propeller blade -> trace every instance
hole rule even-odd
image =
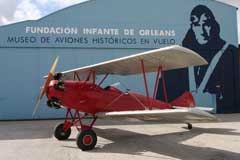
[[[40,98],[41,100],[47,90],[48,87],[50,82],[51,82],[52,79],[55,73],[55,70],[58,62],[58,58],[57,56],[53,64],[46,80],[40,93],[39,99]]]
[[[34,116],[40,105],[40,103],[43,97],[46,92],[51,81],[55,73],[56,67],[58,62],[58,58],[57,56],[52,66],[45,82],[44,83],[44,84],[40,92],[40,95],[39,96],[33,112],[32,116]]]
[[[34,108],[34,110],[32,116],[33,117],[34,117],[39,107],[41,100],[42,99],[38,99],[36,104]]]

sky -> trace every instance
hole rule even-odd
[[[22,21],[27,20],[33,20],[38,19],[51,13],[60,9],[88,0],[0,0],[0,25],[4,25]],[[239,44],[240,42],[240,0],[217,0],[225,3],[233,5],[239,8],[238,13],[238,30]]]

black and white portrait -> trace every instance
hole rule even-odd
[[[189,25],[190,25],[182,42],[182,46],[190,49],[198,53],[208,61],[208,65],[195,67],[191,67],[187,69],[182,69],[175,71],[171,71],[166,73],[167,88],[171,92],[169,96],[170,99],[173,99],[180,95],[183,92],[187,90],[192,92],[196,101],[197,105],[201,105],[207,107],[212,107],[212,105],[218,106],[220,113],[222,108],[226,113],[228,109],[231,110],[229,106],[235,105],[236,98],[234,94],[234,87],[236,87],[234,83],[235,63],[237,63],[236,58],[237,52],[237,48],[231,44],[230,44],[221,37],[221,27],[214,15],[212,11],[206,6],[202,5],[197,5],[199,6],[194,7],[190,15],[189,21]],[[175,82],[177,77],[181,77]]]

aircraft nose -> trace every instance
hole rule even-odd
[[[47,102],[47,106],[51,107],[49,108],[53,108],[57,109],[61,108],[61,92],[59,92],[59,90],[62,91],[62,88],[60,87],[58,87],[62,84],[58,82],[60,81],[54,80],[53,79],[48,87],[48,89],[46,93],[48,99]]]
[[[55,87],[54,87],[57,83],[57,81],[55,80],[51,80],[49,84],[46,88],[46,96],[48,97],[53,95],[51,94],[54,94]]]
[[[54,84],[54,80],[51,80],[51,81],[47,87],[46,91],[46,95],[49,100],[51,93],[51,91],[52,89],[55,83]]]
[[[59,91],[64,91],[64,82],[60,80],[58,82],[54,84],[54,89],[58,90]]]

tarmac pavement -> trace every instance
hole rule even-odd
[[[84,152],[78,149],[75,141],[77,133],[76,129],[72,127],[72,133],[69,140],[63,141],[57,141],[52,135],[54,126],[63,120],[28,121],[4,121],[0,122],[0,160],[97,160],[131,160],[180,160],[240,160],[240,114],[231,114],[227,115],[217,115],[222,121],[217,123],[201,123],[193,124],[193,129],[190,131],[185,128],[186,124],[163,124],[155,122],[145,122],[131,119],[122,121],[112,120],[98,120],[94,129],[99,138],[95,149],[90,151]]]

